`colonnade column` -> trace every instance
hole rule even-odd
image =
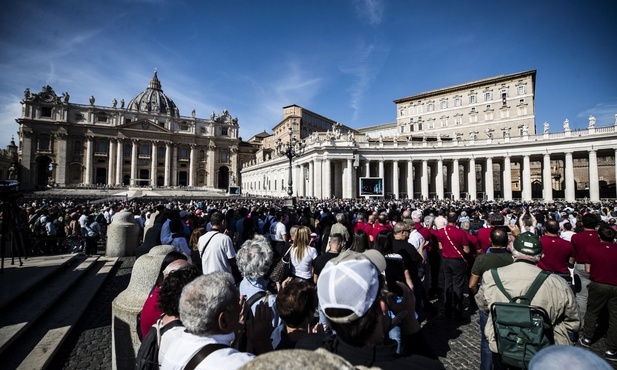
[[[86,140],[87,140],[86,151],[86,170],[84,183],[87,184],[91,184],[92,182],[92,173],[93,169],[92,166],[93,160],[92,162],[93,152],[93,138],[91,137],[87,137]]]
[[[308,173],[309,171],[308,179],[308,183],[307,196],[311,196],[311,197],[315,195],[314,190],[314,177],[313,179],[314,173],[314,161],[310,161],[308,165]]]
[[[593,149],[589,151],[589,191],[590,191],[589,195],[590,201],[594,202],[598,202],[600,199],[599,183],[599,179],[597,159],[597,151]]]
[[[565,155],[565,195],[566,201],[572,202],[575,201],[575,183],[574,174],[573,157],[572,152],[566,152]]]
[[[345,179],[345,180],[343,184],[343,198],[352,198],[353,182],[353,158],[349,158],[346,160]]]
[[[109,147],[108,151],[109,155],[108,160],[108,173],[107,184],[109,185],[113,185],[114,183],[114,176],[116,148],[115,147],[116,144],[114,139],[110,139],[109,143]]]
[[[150,185],[153,187],[157,186],[157,176],[158,154],[158,144],[157,140],[152,142],[151,157],[151,162]]]
[[[323,166],[322,170],[324,178],[323,179],[322,184],[323,182],[322,194],[323,198],[330,198],[332,193],[331,178],[331,161],[327,158],[323,161],[322,166]]]
[[[444,176],[443,171],[443,161],[444,160],[440,159],[437,161],[436,182],[436,197],[440,200],[444,199],[444,184],[443,180]]]
[[[178,146],[174,144],[173,146],[172,144],[172,151],[171,172],[171,186],[178,186],[177,161],[178,163]]]
[[[400,195],[399,182],[399,172],[398,163],[400,163],[396,160],[395,159],[392,163],[392,170],[393,194],[395,199],[399,199]]]
[[[365,177],[370,177],[370,161],[368,160],[366,160],[365,165]]]
[[[494,200],[494,181],[493,164],[492,157],[487,157],[486,160],[485,182],[486,198],[489,202]]]
[[[323,188],[324,186],[322,176],[323,172],[322,165],[322,159],[315,159],[314,172],[314,185],[315,183],[314,192],[314,196],[318,198],[323,198]]]
[[[164,182],[164,186],[167,187],[171,186],[170,182],[171,164],[171,143],[167,142],[166,141],[165,158],[165,165]]]
[[[123,140],[121,139],[117,139],[117,146],[116,150],[117,154],[116,159],[116,185],[120,185],[124,183],[122,178],[123,172],[123,161],[124,163],[123,154],[124,154],[123,149]]]
[[[468,180],[468,189],[469,197],[472,201],[477,199],[476,178],[476,168],[475,161],[474,157],[469,159]]]
[[[551,161],[550,154],[546,153],[548,154],[544,154],[543,159],[542,179],[543,185],[543,197],[545,202],[552,202],[553,200],[552,178],[551,175]]]
[[[195,186],[196,169],[197,161],[197,154],[196,145],[194,144],[190,144],[190,152],[189,177],[188,186],[192,186],[191,187]],[[231,172],[230,175],[233,175],[233,172]]]
[[[421,195],[423,200],[424,200],[428,199],[429,195],[429,191],[428,172],[428,161],[426,160],[422,160],[422,165],[421,186]]]
[[[531,175],[530,156],[527,154],[523,156],[522,182],[522,201],[531,201],[532,197],[531,180]]]
[[[132,141],[132,145],[131,166],[131,174],[130,185],[132,186],[136,186],[135,181],[137,178],[137,159],[138,161],[137,151],[138,149],[137,144],[138,140],[134,139]]]
[[[383,159],[379,161],[379,177],[384,178],[384,161]]]
[[[453,159],[452,167],[451,182],[452,195],[455,201],[456,200],[460,199],[460,189],[459,160],[457,159]]]
[[[508,155],[504,157],[503,176],[503,199],[507,201],[512,200],[512,188],[511,169],[511,165],[510,156]]]
[[[407,162],[407,195],[410,200],[414,197],[414,178],[413,163],[412,159]]]

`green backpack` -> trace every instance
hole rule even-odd
[[[505,289],[499,277],[496,269],[490,269],[497,287],[505,295],[509,302],[498,302],[491,305],[491,311],[498,351],[503,365],[522,369],[526,369],[533,356],[543,348],[554,344],[553,325],[546,310],[541,307],[530,304],[538,290],[550,273],[543,270],[536,278],[525,295],[512,298]]]

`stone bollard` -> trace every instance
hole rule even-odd
[[[106,257],[119,257],[134,256],[138,244],[139,232],[139,227],[134,221],[134,217],[133,213],[126,210],[114,214],[112,223],[108,226],[107,234]]]
[[[135,359],[140,343],[137,332],[136,318],[149,294],[158,276],[162,262],[167,254],[176,249],[170,245],[161,245],[152,248],[148,254],[142,256],[136,260],[132,270],[131,278],[128,287],[115,298],[112,303],[112,369],[123,369],[132,370],[135,366]]]

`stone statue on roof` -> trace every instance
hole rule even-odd
[[[90,105],[94,105],[95,101],[95,99],[93,95],[91,95],[91,98],[90,96],[89,101]]]
[[[550,126],[548,122],[545,122],[543,125],[544,129],[544,133],[548,133],[549,131],[549,126]]]
[[[124,99],[121,99],[120,104],[120,108],[123,109],[124,109],[125,102]]]
[[[112,103],[112,108],[116,108],[117,106],[117,102],[116,98],[113,98]]]
[[[589,118],[589,123],[588,128],[595,128],[596,118],[592,115],[590,115]]]
[[[563,124],[564,131],[570,131],[569,121],[570,120],[566,119]]]

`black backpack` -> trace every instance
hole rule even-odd
[[[155,326],[151,327],[141,343],[135,361],[135,370],[158,370],[160,367],[158,360],[160,339],[165,332],[173,327],[182,326],[181,320],[174,320],[159,329]]]
[[[491,312],[499,356],[503,364],[507,366],[522,369],[526,369],[532,357],[542,349],[554,344],[554,327],[546,310],[542,307],[530,305],[532,300],[540,287],[551,273],[543,270],[536,278],[525,295],[512,298],[506,291],[499,277],[496,269],[491,269],[491,273],[499,290],[505,295],[509,302],[496,302],[491,305]]]

